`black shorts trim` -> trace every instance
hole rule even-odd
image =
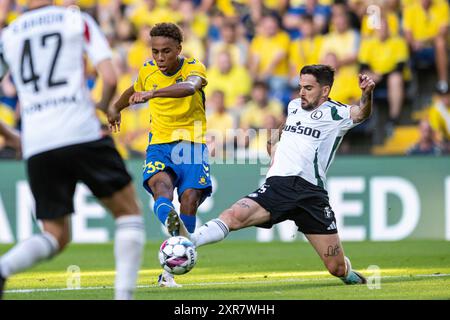
[[[270,228],[274,225],[286,220],[292,220],[296,223],[298,230],[306,234],[337,234],[337,229],[335,215],[331,208],[326,190],[313,184],[298,176],[292,176],[284,177],[274,176],[267,179],[265,183],[257,190],[245,197],[257,202],[262,207],[270,213],[270,220],[266,223],[257,226],[264,228]]]
[[[72,145],[48,151],[30,157],[27,161],[27,168],[30,187],[36,202],[36,218],[41,219],[55,219],[70,214],[74,212],[73,198],[77,182],[84,182],[97,198],[107,198],[116,192],[122,189],[133,180],[127,171],[125,164],[115,147],[112,138],[108,136],[98,140],[80,144]]]

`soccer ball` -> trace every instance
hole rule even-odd
[[[191,270],[195,265],[197,261],[197,253],[195,247],[191,241],[185,237],[179,236],[174,236],[167,239],[161,244],[158,256],[160,264],[164,270],[172,274],[179,275],[185,274]]]

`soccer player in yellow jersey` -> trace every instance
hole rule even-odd
[[[184,229],[191,233],[195,230],[196,220],[196,212],[199,206],[212,192],[208,160],[208,152],[205,142],[206,123],[204,94],[203,89],[207,83],[205,66],[199,61],[193,58],[187,59],[180,55],[182,48],[181,44],[183,37],[181,29],[174,23],[161,23],[154,26],[150,31],[153,60],[147,62],[140,68],[138,77],[133,86],[127,89],[109,110],[108,119],[113,131],[120,130],[120,111],[132,104],[149,101],[151,119],[149,141],[143,175],[143,186],[155,198],[154,211],[160,221],[168,227],[169,234],[176,235],[171,230],[178,230],[179,225],[173,227],[170,217],[177,215],[172,204],[174,189],[177,186],[180,203],[180,216]],[[165,272],[160,276],[159,285],[171,287],[178,286],[169,273]],[[177,218],[175,223],[180,223]]]

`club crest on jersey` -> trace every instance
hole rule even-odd
[[[311,118],[315,120],[319,120],[323,115],[322,111],[318,110],[315,111],[311,114]]]
[[[206,178],[202,176],[201,178],[200,178],[198,183],[201,185],[206,185],[207,183],[207,182]]]

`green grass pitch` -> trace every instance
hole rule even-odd
[[[147,244],[145,251],[145,259],[139,275],[139,287],[136,294],[136,299],[165,300],[180,300],[184,299],[203,300],[238,300],[242,299],[251,300],[265,299],[270,300],[314,299],[450,299],[450,243],[443,241],[360,242],[343,243],[345,252],[352,260],[353,267],[367,276],[376,276],[375,272],[367,268],[372,265],[378,266],[381,278],[379,288],[370,288],[364,285],[346,286],[326,272],[318,256],[308,243],[298,241],[290,243],[275,242],[269,243],[261,243],[229,240],[221,243],[198,248],[198,263],[190,273],[177,277],[178,283],[182,284],[183,288],[159,288],[156,284],[157,275],[161,272],[156,256],[160,243],[152,242]],[[5,299],[111,299],[113,295],[114,268],[112,244],[75,244],[68,247],[64,253],[53,260],[39,265],[31,270],[11,277],[7,283]],[[80,290],[67,290],[67,268],[73,264],[80,268]],[[0,256],[11,246],[0,245]]]

